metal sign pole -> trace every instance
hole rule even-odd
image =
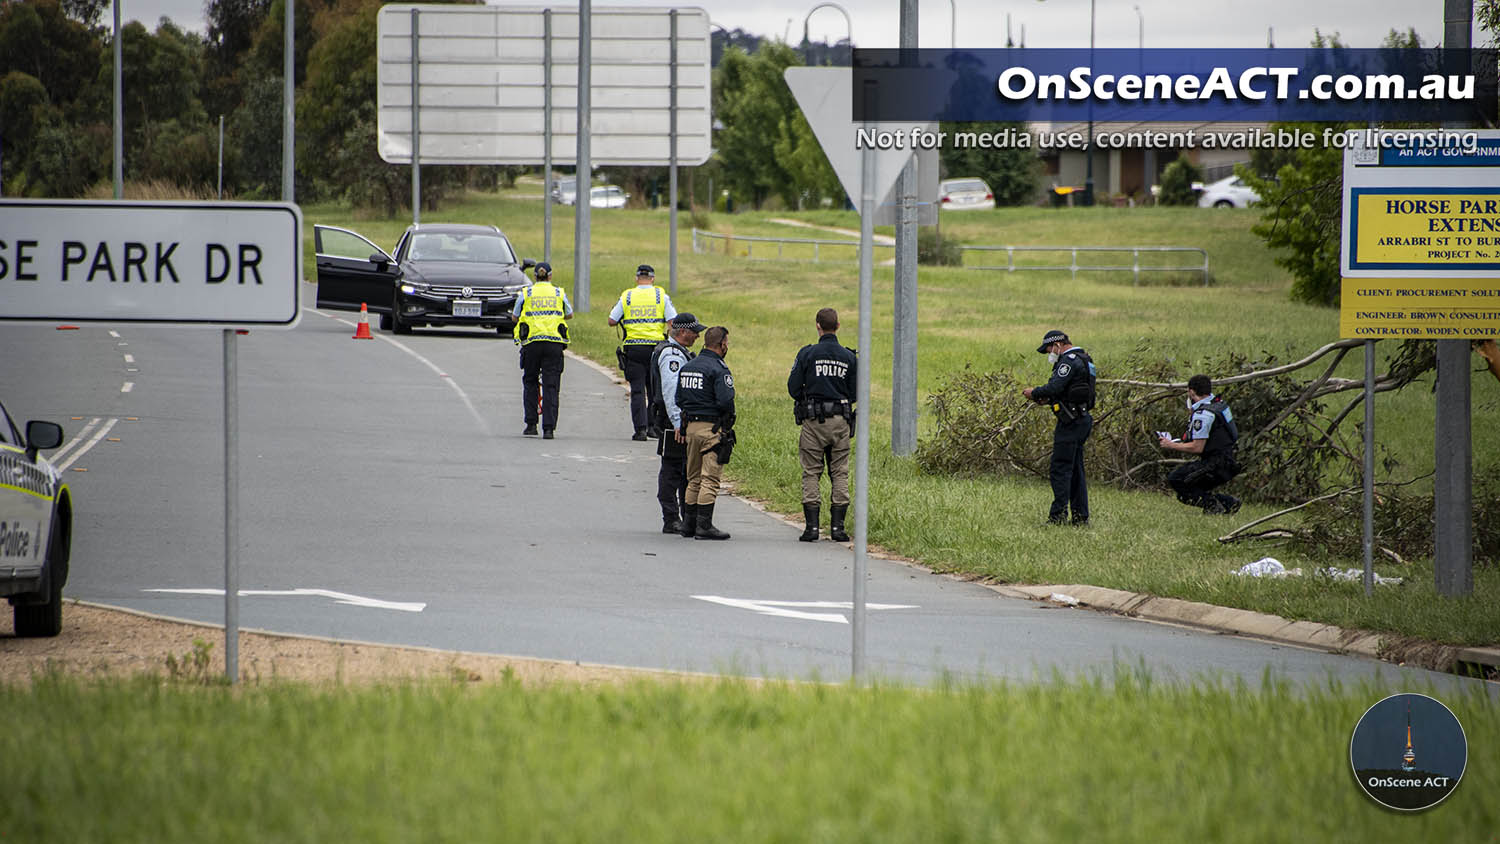
[[[1364,344],[1365,381],[1364,388],[1364,406],[1363,503],[1363,542],[1364,588],[1367,598],[1373,594],[1373,550],[1374,446],[1374,426],[1375,340],[1366,340]]]
[[[673,296],[677,294],[678,256],[678,207],[677,138],[678,131],[677,96],[678,68],[677,35],[677,9],[670,10],[670,42],[669,55],[670,67],[669,88],[669,187],[670,201],[669,224],[670,228],[669,243],[669,291]]]
[[[897,211],[896,226],[893,338],[892,409],[892,453],[897,456],[910,456],[916,449],[917,394],[917,233],[916,199],[918,174],[917,160],[914,155],[908,159],[896,184]],[[915,64],[914,50],[918,42],[917,0],[900,0],[899,40],[902,67]]]
[[[123,85],[121,27],[121,0],[113,0],[113,161],[112,165],[113,195],[115,199],[123,199]]]
[[[590,28],[591,0],[580,0],[578,12],[579,53],[578,61],[575,196],[575,274],[573,306],[576,312],[588,312],[590,308],[589,247],[590,243],[591,179],[592,168],[590,159],[591,57]]]
[[[221,114],[219,118],[219,135],[217,173],[217,199],[222,200],[223,196],[222,185],[223,177],[223,152],[224,130],[224,116]]]
[[[224,329],[222,333],[223,362],[224,456],[224,544],[225,604],[225,662],[226,678],[231,685],[238,680],[238,577],[237,566],[238,526],[237,522],[238,502],[237,490],[238,474],[237,443],[237,360],[236,333],[234,329]]]
[[[550,263],[551,259],[552,227],[552,200],[551,196],[552,176],[552,13],[550,8],[543,11],[543,46],[544,132],[544,185],[543,189],[544,211],[544,243],[543,260]]]
[[[852,615],[852,680],[861,681],[865,670],[866,574],[867,563],[869,471],[870,390],[872,315],[872,266],[873,221],[875,212],[874,182],[876,177],[874,153],[867,147],[861,153],[861,184],[860,197],[861,231],[859,251],[859,348],[865,359],[857,369],[857,408],[867,421],[856,428],[855,502],[853,547],[854,553]],[[866,113],[873,113],[874,82],[866,80],[864,92]]]
[[[420,180],[420,159],[419,94],[420,86],[419,63],[419,10],[413,7],[410,12],[411,26],[410,40],[411,52],[411,161],[413,220],[414,226],[420,222],[421,189]]]
[[[282,200],[291,203],[294,197],[295,159],[294,155],[295,103],[294,0],[286,0],[284,24],[283,99],[284,118],[283,129],[283,151]]]

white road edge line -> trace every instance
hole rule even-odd
[[[319,596],[332,599],[338,603],[356,606],[412,612],[422,612],[425,608],[425,602],[399,602],[370,598],[324,589],[297,588],[288,590],[237,590],[238,596]],[[141,590],[147,592],[219,596],[224,595],[224,588],[158,588]]]
[[[101,417],[94,417],[78,432],[49,457],[49,461],[55,466],[72,450],[86,439],[90,434],[94,427],[100,423]]]
[[[811,613],[788,608],[792,607],[852,609],[852,601],[784,601],[739,599],[710,595],[692,595],[693,598],[730,607],[749,610],[766,615],[832,623],[849,624],[848,618],[841,613]],[[866,602],[866,608],[872,610],[919,608],[918,605],[905,605],[870,603]]]
[[[425,357],[400,342],[376,333],[374,337],[390,344],[427,366],[453,389],[469,411],[483,434],[487,436],[491,433],[483,416],[479,413],[467,394],[452,377]],[[310,312],[342,323],[352,328],[358,327],[356,323],[313,308],[303,308]]]
[[[58,471],[65,471],[80,457],[102,440],[117,422],[119,418],[110,418],[106,423],[102,425],[89,441],[67,457],[65,461],[57,465]]]
[[[132,391],[134,384],[133,382],[127,381],[122,384],[120,392],[123,393],[128,393]]]

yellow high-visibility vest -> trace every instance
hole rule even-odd
[[[526,337],[520,341],[522,346],[537,341],[548,341],[566,344],[570,341],[561,330],[565,316],[563,295],[558,288],[547,282],[536,282],[526,290],[519,325],[527,325]]]
[[[620,322],[625,328],[624,345],[654,345],[666,338],[665,293],[659,286],[638,286],[623,292],[620,301],[622,305],[622,317]]]

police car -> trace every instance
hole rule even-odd
[[[0,594],[13,604],[15,635],[24,637],[55,636],[60,632],[62,619],[62,590],[68,575],[72,517],[71,495],[59,472],[38,452],[57,448],[63,441],[63,429],[55,423],[36,420],[26,423],[24,440],[4,407],[0,404]]]

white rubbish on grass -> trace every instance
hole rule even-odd
[[[1362,569],[1353,568],[1339,569],[1331,567],[1316,570],[1316,573],[1337,581],[1362,581],[1364,575]],[[1373,572],[1372,574],[1375,585],[1400,585],[1404,580],[1400,577],[1385,577]]]
[[[1246,564],[1232,573],[1242,576],[1260,577],[1264,576],[1275,577],[1284,577],[1292,575],[1281,562],[1271,557],[1264,557],[1254,562]]]

